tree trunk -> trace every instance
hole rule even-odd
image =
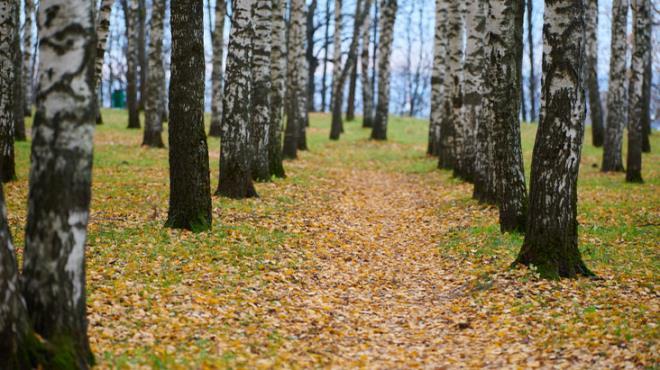
[[[147,67],[148,61],[146,51],[147,42],[146,37],[146,0],[136,0],[138,3],[138,18],[137,39],[139,75],[139,96],[138,111],[144,111],[147,92],[146,93]]]
[[[577,184],[584,128],[585,104],[583,87],[584,47],[584,0],[558,0],[546,3],[544,33],[543,78],[541,116],[533,156],[531,178],[530,206],[527,231],[523,245],[516,262],[537,268],[539,273],[545,278],[574,277],[578,275],[592,275],[583,262],[578,249]]]
[[[493,120],[494,122],[492,102],[491,99],[492,95],[489,84],[484,84],[483,89],[481,113],[480,119],[477,120],[476,135],[476,150],[474,170],[474,183],[473,198],[484,204],[497,205],[497,181],[495,172],[494,155]],[[489,45],[485,43],[484,47],[486,56],[490,54]],[[488,70],[488,60],[485,60],[485,69]]]
[[[325,37],[323,66],[322,79],[321,107],[320,111],[324,113],[326,108],[327,88],[327,83],[326,85],[327,77],[328,52],[329,51],[330,39],[329,32],[330,34],[330,27],[331,13],[330,8],[331,0],[325,0],[326,8],[325,31]]]
[[[169,137],[170,193],[167,227],[201,231],[210,229],[212,225],[212,209],[210,187],[208,149],[204,127],[204,83],[203,10],[203,2],[194,0],[171,0],[171,35],[172,43],[170,93],[169,106],[170,118],[168,127]]]
[[[102,0],[101,5],[96,18],[96,28],[97,40],[95,64],[95,83],[97,92],[102,83],[103,77],[102,73],[103,69],[106,46],[109,34],[110,24],[110,18],[113,5],[115,0]],[[96,112],[96,124],[102,124],[103,120],[100,108],[102,105],[102,99],[99,100],[98,96],[94,108]],[[25,0],[29,2],[33,0]]]
[[[286,112],[287,120],[284,137],[283,154],[284,158],[294,159],[297,158],[297,151],[300,145],[299,143],[301,132],[301,126],[304,130],[305,120],[307,115],[306,111],[305,98],[307,93],[304,76],[306,63],[305,52],[305,4],[304,0],[291,0],[288,51],[287,85]]]
[[[220,137],[222,128],[223,102],[223,88],[224,81],[223,64],[224,42],[224,28],[226,9],[226,4],[225,0],[216,0],[215,15],[215,29],[212,36],[213,53],[212,78],[212,104],[211,122],[209,132],[209,136],[214,137]]]
[[[373,126],[373,97],[371,89],[372,79],[370,76],[369,63],[370,65],[370,50],[369,50],[371,42],[370,36],[370,15],[371,9],[366,9],[366,13],[362,32],[362,50],[360,59],[361,61],[361,69],[360,73],[361,81],[363,108],[363,122],[362,127],[369,128]]]
[[[446,95],[444,102],[443,116],[440,129],[441,133],[441,139],[439,143],[439,168],[452,169],[456,166],[455,144],[456,134],[456,129],[455,125],[459,118],[459,114],[462,101],[461,94],[462,56],[463,38],[462,31],[463,27],[462,20],[462,11],[461,2],[449,2],[447,26],[447,52],[446,75],[444,91]]]
[[[500,228],[504,232],[525,230],[527,199],[521,145],[519,112],[521,67],[522,59],[522,42],[523,6],[522,0],[511,1],[505,0],[490,0],[490,18],[487,24],[487,35],[489,46],[489,68],[486,81],[489,85],[493,115],[494,160],[497,183]]]
[[[347,108],[346,113],[346,120],[350,122],[355,119],[355,106],[356,94],[357,72],[357,58],[355,58],[353,63],[350,64],[350,74],[348,96]],[[356,6],[352,38],[358,40],[360,36],[360,30],[361,28],[357,18],[361,11],[361,6],[362,0],[356,0]],[[358,43],[359,46],[359,40]]]
[[[478,121],[482,119],[482,100],[485,72],[484,49],[487,0],[469,0],[467,8],[466,27],[467,39],[464,63],[464,77],[462,97],[463,101],[461,118],[456,131],[456,146],[457,150],[456,165],[454,169],[454,175],[467,181],[473,181],[476,150],[475,143]]]
[[[529,113],[530,122],[537,122],[537,117],[536,113],[537,111],[535,95],[537,90],[536,83],[535,61],[534,52],[535,48],[533,34],[533,26],[532,22],[533,16],[533,0],[526,0],[527,10],[527,22],[528,52],[530,68],[530,74],[528,83],[529,95]]]
[[[127,100],[128,116],[129,120],[127,129],[140,129],[140,121],[138,107],[138,84],[137,79],[139,59],[138,58],[138,36],[139,13],[138,4],[138,0],[122,0],[125,16],[127,44],[127,70],[126,74],[127,86]]]
[[[298,150],[304,151],[308,150],[306,135],[306,129],[309,125],[309,114],[308,116],[309,108],[308,102],[309,96],[309,85],[308,81],[309,75],[309,65],[306,56],[302,61],[299,61],[299,67],[302,73],[298,75],[298,83],[304,93],[300,96],[298,98],[300,102],[299,106],[299,116],[301,120],[301,124],[298,126],[299,130],[297,142],[298,144]],[[306,28],[306,22],[304,26]]]
[[[315,72],[318,67],[319,62],[314,53],[314,47],[316,40],[314,39],[316,28],[314,22],[314,18],[318,2],[317,0],[312,0],[306,13],[306,44],[307,42],[306,51],[306,56],[308,68],[307,79],[306,77],[308,94],[307,97],[307,109],[310,113],[316,111],[314,100],[315,90],[316,92],[315,81]]]
[[[252,178],[256,181],[270,181],[269,158],[269,148],[271,113],[271,76],[272,14],[272,0],[256,0],[253,14],[253,19],[255,32],[253,41],[252,70],[252,99],[251,134],[253,152],[252,157]]]
[[[647,39],[648,47],[651,51],[651,56],[646,61],[644,69],[644,76],[642,88],[642,111],[641,115],[642,119],[642,150],[645,154],[651,152],[650,140],[649,136],[651,135],[651,111],[652,81],[653,59],[653,51],[652,36]],[[652,21],[647,24],[647,33],[652,35],[653,29],[653,23]]]
[[[22,69],[16,65],[17,55],[20,59],[20,36],[19,3],[12,0],[4,0],[0,5],[0,156],[0,180],[5,183],[15,179],[15,169],[14,146],[15,135],[14,131],[17,121],[16,114],[20,115],[19,119],[23,117],[23,107],[17,110],[17,94],[21,92],[16,86],[22,84]]]
[[[229,40],[226,73],[227,79],[230,83],[225,85],[223,108],[223,128],[221,137],[220,168],[219,184],[215,195],[237,199],[249,198],[258,196],[252,182],[251,163],[253,154],[250,128],[253,117],[253,87],[251,83],[254,77],[251,73],[253,69],[252,64],[252,41],[255,37],[252,10],[255,0],[235,0],[232,4],[231,31]]]
[[[626,85],[627,20],[629,0],[612,0],[612,38],[610,63],[609,86],[607,101],[607,122],[605,136],[602,171],[606,172],[613,171],[617,172],[624,171],[622,156],[622,148],[623,134],[626,123],[626,103],[627,97],[625,83]]]
[[[23,62],[23,56],[21,50],[21,42],[20,31],[14,41],[14,63],[13,61],[14,74],[16,81],[13,85],[15,89],[14,98],[14,124],[13,126],[15,131],[14,136],[18,136],[21,141],[25,140],[25,104],[24,102],[25,98],[23,78],[22,75],[23,70],[22,66]],[[7,168],[4,175],[6,180],[9,175],[9,168]],[[11,162],[14,163],[13,154],[12,154]]]
[[[585,25],[586,73],[585,87],[588,93],[588,100],[591,120],[592,132],[592,144],[596,147],[603,147],[604,135],[603,119],[597,70],[598,66],[597,60],[598,58],[597,36],[598,22],[598,0],[587,0],[585,21]]]
[[[37,108],[34,120],[26,233],[22,277],[22,290],[34,330],[52,346],[59,360],[67,362],[58,367],[84,369],[93,365],[94,360],[88,343],[86,310],[85,247],[91,193],[93,138],[95,115],[94,109],[95,93],[94,67],[96,44],[93,2],[80,0],[41,0],[38,19],[50,21],[40,23],[40,37],[39,52],[40,58]]]
[[[443,109],[445,97],[444,92],[446,60],[447,42],[446,44],[448,0],[435,0],[435,25],[433,66],[431,80],[431,97],[429,131],[427,154],[433,156],[438,156],[440,147],[441,124],[443,116]]]
[[[33,44],[32,40],[33,36],[32,32],[33,28],[33,16],[35,9],[33,0],[24,0],[24,14],[23,37],[23,53],[22,70],[24,94],[24,117],[30,117],[32,113],[32,108],[33,96],[32,92],[33,88],[33,70],[32,66],[33,54]]]
[[[642,136],[644,120],[644,92],[643,92],[646,67],[650,63],[651,55],[651,44],[649,41],[651,37],[648,25],[651,21],[651,7],[650,0],[632,0],[633,20],[633,33],[634,37],[633,44],[630,81],[629,82],[629,108],[628,143],[627,164],[626,181],[642,183],[643,180],[641,172],[642,164]]]
[[[371,137],[374,140],[387,140],[387,130],[389,110],[390,83],[391,71],[390,61],[392,52],[393,35],[393,31],[396,18],[397,6],[397,0],[382,0],[381,7],[382,12],[379,27],[381,31],[378,49],[378,99]]]
[[[331,140],[338,140],[343,131],[342,126],[341,117],[336,118],[336,111],[339,110],[339,115],[341,116],[343,104],[343,85],[340,84],[340,80],[342,64],[341,65],[342,57],[342,40],[341,36],[342,32],[342,0],[334,0],[334,13],[335,17],[334,22],[333,59],[333,68],[331,94],[331,99],[330,103],[333,120],[332,118],[330,137]]]
[[[269,158],[269,170],[271,175],[280,178],[285,178],[285,171],[282,162],[282,124],[286,63],[284,50],[286,50],[285,41],[285,25],[284,21],[285,7],[283,0],[273,0],[272,5],[271,78],[271,110],[268,148]]]
[[[152,0],[152,6],[151,27],[149,45],[149,61],[147,78],[146,82],[147,86],[147,94],[144,98],[145,102],[145,126],[142,146],[143,145],[156,148],[163,148],[164,144],[162,138],[163,125],[162,100],[163,87],[165,76],[163,62],[163,54],[162,50],[164,29],[163,28],[163,21],[165,13],[165,0]]]

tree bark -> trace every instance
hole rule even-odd
[[[171,30],[172,40],[171,71],[169,108],[170,118],[168,127],[169,137],[170,191],[167,227],[201,231],[210,229],[212,225],[212,211],[210,187],[208,150],[204,126],[204,71],[203,22],[203,6],[201,1],[191,0],[171,0]]]
[[[20,36],[20,32],[19,31],[16,38],[15,36],[14,47],[14,58],[13,65],[16,82],[13,86],[15,89],[13,110],[14,108],[14,136],[17,137],[17,140],[24,141],[25,137],[25,95],[24,91],[25,87],[22,76],[23,68],[22,69],[23,57],[21,47],[22,40]],[[4,176],[9,176],[9,170],[8,168]],[[12,162],[14,161],[12,153]]]
[[[539,273],[546,278],[574,277],[578,275],[592,275],[581,259],[578,247],[577,194],[577,184],[584,128],[585,104],[583,87],[584,49],[584,0],[556,0],[546,2],[544,29],[543,81],[541,115],[533,155],[531,178],[530,207],[528,221],[528,228],[523,245],[516,262],[537,268]]]
[[[128,116],[129,120],[127,128],[132,129],[140,129],[140,121],[138,107],[138,66],[139,62],[138,55],[138,33],[139,17],[138,0],[122,0],[122,4],[124,9],[126,29],[127,45],[127,70],[126,74],[127,86],[127,100]]]
[[[350,71],[349,85],[347,106],[346,115],[346,120],[350,122],[355,119],[355,106],[356,94],[357,72],[357,63],[358,59],[356,57],[353,63],[349,64],[351,73]],[[361,7],[362,0],[357,0],[355,13],[352,39],[359,40],[361,26],[358,21],[358,16],[362,10],[362,5]],[[359,45],[359,41],[356,43]]]
[[[464,77],[462,97],[462,110],[456,132],[456,147],[457,153],[454,171],[455,176],[471,182],[474,178],[474,166],[476,151],[475,143],[478,121],[482,119],[482,104],[483,86],[485,82],[485,59],[484,49],[487,0],[470,0],[467,4],[466,29],[467,39],[464,62]]]
[[[24,14],[23,37],[23,53],[22,70],[24,94],[24,117],[30,117],[32,113],[32,108],[33,96],[32,92],[33,88],[33,70],[32,66],[33,56],[33,44],[32,40],[33,36],[33,17],[35,9],[34,2],[33,0],[24,0]]]
[[[609,86],[607,101],[607,121],[605,137],[602,170],[604,172],[619,172],[624,171],[622,156],[622,145],[624,128],[626,124],[626,71],[627,37],[627,20],[629,0],[612,0],[612,38],[610,63]]]
[[[214,137],[220,137],[222,128],[223,102],[224,78],[223,65],[224,43],[224,29],[226,10],[226,4],[225,0],[216,0],[215,15],[215,29],[212,36],[213,53],[212,78],[212,89],[213,87],[211,122],[209,132],[209,136]]]
[[[370,50],[369,50],[371,42],[370,33],[370,23],[371,19],[370,14],[371,10],[369,7],[366,11],[362,33],[362,50],[360,58],[361,64],[361,69],[360,73],[361,81],[363,108],[363,118],[362,127],[369,128],[373,126],[373,97],[371,88],[372,80],[369,67],[370,63]]]
[[[272,0],[256,0],[253,13],[254,29],[252,64],[252,101],[251,134],[253,152],[252,156],[252,178],[256,181],[270,181],[271,177],[269,166],[269,148],[271,113],[271,49],[272,41],[271,37],[273,29],[272,24]]]
[[[304,127],[307,114],[305,100],[307,93],[304,74],[306,69],[305,46],[305,4],[304,0],[291,0],[290,11],[290,23],[288,37],[288,50],[286,102],[286,115],[287,119],[284,137],[283,152],[284,158],[294,159],[297,158],[297,153],[301,132]]]
[[[331,125],[330,140],[338,140],[343,131],[341,117],[337,118],[335,112],[338,106],[340,116],[342,112],[344,93],[344,86],[340,84],[340,79],[342,72],[342,37],[342,0],[334,0],[334,29],[333,52],[333,70],[332,77],[331,98],[330,103],[333,119]]]
[[[642,88],[642,111],[641,115],[642,119],[642,152],[647,153],[651,152],[650,140],[649,136],[651,135],[651,110],[652,82],[653,60],[653,50],[652,37],[647,38],[648,47],[651,51],[651,56],[646,61],[644,69],[644,76]],[[647,34],[652,35],[653,29],[653,21],[647,23]]]
[[[286,67],[285,52],[286,48],[285,41],[285,24],[284,20],[285,8],[283,0],[273,0],[272,5],[271,76],[271,110],[268,148],[269,162],[269,170],[271,175],[280,178],[285,178],[285,172],[282,161],[282,127],[285,75]]]
[[[34,119],[27,220],[22,277],[22,290],[34,330],[52,346],[60,361],[65,361],[61,368],[87,369],[94,361],[88,342],[86,313],[85,246],[91,194],[93,135],[95,127],[95,77],[94,66],[96,50],[95,24],[92,2],[80,0],[41,0],[38,19],[50,21],[40,23],[39,68],[36,115]]]
[[[651,63],[651,46],[649,29],[648,25],[651,21],[651,7],[650,0],[632,0],[633,22],[633,43],[631,69],[629,85],[629,107],[628,144],[627,163],[626,182],[643,183],[641,171],[642,167],[642,140],[645,109],[644,92],[643,93],[646,66]]]
[[[447,22],[449,1],[445,0],[435,0],[435,25],[433,66],[431,80],[431,98],[429,132],[427,154],[433,156],[440,156],[441,125],[443,114],[445,96],[445,92],[443,87],[445,83],[445,76],[447,45]]]
[[[146,49],[147,44],[146,35],[146,0],[136,0],[138,3],[138,19],[137,38],[139,77],[139,96],[138,111],[144,111],[145,103],[145,99],[147,94],[146,90],[147,70],[147,65],[148,63]]]
[[[604,133],[602,107],[601,103],[597,69],[598,65],[597,61],[598,57],[597,37],[598,31],[598,0],[587,0],[585,21],[586,75],[586,89],[588,92],[588,100],[591,120],[592,132],[592,144],[596,147],[603,147]]]
[[[317,0],[312,0],[308,7],[306,14],[306,56],[308,68],[307,78],[306,76],[308,96],[307,97],[307,109],[310,113],[316,111],[314,97],[316,89],[315,80],[315,72],[318,67],[319,62],[314,53],[314,48],[316,40],[314,38],[317,27],[314,22],[314,18],[318,2]]]
[[[95,83],[97,92],[102,85],[103,75],[102,76],[104,61],[106,46],[109,34],[111,12],[115,0],[102,0],[100,8],[96,17],[96,26],[97,40],[95,66]],[[99,100],[98,96],[94,108],[96,112],[96,124],[102,124],[103,120],[100,108],[102,105],[102,99]],[[33,0],[25,0],[29,2]]]
[[[536,113],[537,111],[535,95],[537,87],[536,86],[536,77],[535,66],[534,47],[535,49],[533,34],[533,26],[532,22],[533,16],[533,0],[525,0],[527,7],[527,22],[528,52],[530,68],[530,74],[528,83],[529,95],[529,112],[530,122],[537,122],[537,117]]]
[[[16,66],[17,54],[20,59],[20,36],[19,3],[14,0],[3,0],[0,5],[0,156],[0,180],[5,183],[14,180],[16,176],[15,171],[14,144],[15,136],[14,132],[17,120],[16,114],[20,115],[19,120],[23,117],[23,107],[17,110],[17,96],[20,92],[16,85],[22,85],[21,68]]]
[[[489,85],[491,104],[493,115],[494,164],[496,173],[500,228],[504,232],[525,230],[527,201],[520,133],[519,105],[521,83],[523,5],[522,0],[511,1],[505,0],[490,0],[490,18],[487,24],[487,35],[489,46],[489,68],[486,81]]]
[[[229,40],[226,73],[227,79],[230,83],[225,85],[223,108],[223,128],[221,137],[220,168],[219,184],[215,195],[237,199],[249,198],[258,196],[252,181],[251,166],[251,158],[254,154],[252,150],[251,133],[253,92],[251,83],[252,77],[252,41],[255,37],[252,10],[255,0],[235,0],[232,4],[231,31]]]
[[[392,52],[393,32],[396,18],[397,6],[397,0],[382,0],[381,5],[381,17],[379,27],[381,31],[378,49],[378,99],[372,132],[371,139],[376,140],[387,140],[387,130],[389,110],[390,83],[391,73],[390,61]]]
[[[163,126],[162,97],[165,76],[163,62],[163,54],[162,47],[163,41],[164,25],[163,21],[165,13],[165,0],[152,0],[152,12],[150,30],[149,51],[148,55],[149,59],[147,78],[146,83],[147,87],[145,99],[145,127],[142,145],[155,148],[164,148],[162,137]]]
[[[323,67],[322,78],[321,107],[320,111],[324,113],[326,108],[327,90],[327,70],[329,45],[331,44],[329,35],[330,31],[330,26],[331,14],[330,7],[331,1],[327,0],[324,2],[326,3],[325,34],[324,38],[325,42],[324,47],[324,52]]]
[[[462,11],[461,2],[449,2],[447,28],[447,60],[446,75],[444,91],[446,95],[444,102],[443,116],[440,129],[441,133],[441,139],[439,143],[439,168],[452,169],[456,166],[456,123],[459,118],[459,113],[462,105],[461,88],[462,77],[463,39],[462,31],[463,27],[462,20]]]

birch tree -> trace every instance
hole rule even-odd
[[[24,115],[27,117],[31,116],[32,112],[33,93],[32,95],[33,86],[33,20],[35,8],[33,0],[24,0],[24,7],[23,42],[23,52],[22,71],[24,91],[24,99],[25,111]]]
[[[209,132],[209,136],[216,137],[220,137],[222,126],[222,110],[224,74],[223,68],[224,54],[224,29],[226,10],[226,4],[225,0],[216,0],[215,13],[215,27],[212,36],[213,55],[212,68],[212,103],[211,122]]]
[[[334,28],[333,51],[333,61],[331,101],[330,102],[331,110],[334,118],[334,107],[338,105],[340,112],[343,105],[343,84],[340,84],[340,80],[342,72],[342,0],[334,0]],[[340,121],[335,118],[331,125],[330,140],[338,140],[340,135],[344,131]]]
[[[93,2],[79,0],[42,0],[38,12],[40,30],[37,107],[34,119],[28,202],[28,209],[21,286],[33,328],[52,347],[55,354],[68,354],[60,358],[62,368],[86,369],[94,363],[87,336],[85,261],[85,248],[91,193],[93,137],[95,116],[94,105],[95,99],[94,62],[96,47]]]
[[[96,29],[97,39],[95,65],[95,85],[97,90],[99,90],[102,84],[103,78],[102,74],[107,41],[108,41],[112,8],[115,0],[102,0],[96,18]],[[100,108],[102,106],[101,101],[97,101],[95,106],[96,114],[96,124],[102,124],[103,120]],[[26,3],[33,1],[31,0],[26,0]]]
[[[252,109],[251,121],[252,157],[252,176],[255,181],[267,181],[271,179],[269,167],[269,157],[268,144],[270,137],[271,103],[271,70],[272,0],[254,0],[253,18],[254,24],[254,32],[252,58],[252,80],[253,85],[251,89]]]
[[[387,140],[387,130],[389,110],[391,67],[390,62],[392,50],[394,26],[396,18],[397,6],[397,0],[382,0],[381,5],[381,17],[379,27],[381,33],[378,48],[378,97],[374,121],[370,139],[377,140]]]
[[[428,146],[427,155],[438,156],[439,154],[440,144],[441,124],[443,116],[445,93],[444,89],[446,64],[447,40],[446,36],[447,32],[448,0],[435,0],[435,23],[434,46],[434,56],[431,80],[431,98]]]
[[[172,40],[171,75],[169,94],[169,123],[168,127],[169,139],[170,189],[167,227],[201,231],[210,229],[212,224],[212,211],[210,185],[208,148],[204,126],[204,87],[203,6],[201,1],[191,0],[171,0],[171,35]]]
[[[619,172],[624,171],[622,156],[622,150],[623,134],[626,123],[626,65],[627,43],[627,19],[630,0],[612,0],[612,33],[608,96],[607,97],[607,119],[603,157],[602,172],[612,171]]]
[[[500,228],[504,232],[525,230],[527,200],[520,134],[520,85],[522,51],[523,0],[489,0],[490,10],[487,25],[487,34],[489,67],[486,79],[490,95],[493,118],[494,167],[497,186]]]
[[[584,49],[584,22],[585,6],[583,0],[555,0],[546,2],[543,39],[543,74],[540,122],[533,153],[528,228],[522,248],[517,259],[518,263],[535,266],[543,277],[549,278],[572,277],[592,274],[582,261],[578,247],[577,194],[577,183],[584,129],[585,103],[583,87]]]
[[[145,81],[147,86],[145,101],[145,126],[142,146],[143,145],[156,148],[163,148],[164,144],[162,139],[163,123],[162,100],[163,88],[165,77],[163,62],[163,52],[162,48],[163,42],[165,7],[165,0],[152,0],[152,14],[151,19],[148,57],[147,80]]]
[[[527,13],[527,36],[528,54],[530,69],[530,73],[528,82],[529,96],[529,113],[530,111],[529,117],[531,122],[535,122],[537,120],[536,111],[537,113],[535,94],[537,90],[536,83],[535,61],[534,52],[535,46],[533,34],[533,0],[525,0]],[[523,95],[521,90],[521,96]]]
[[[15,179],[14,134],[17,119],[15,115],[20,115],[19,119],[23,117],[23,107],[17,110],[16,98],[20,90],[16,87],[22,83],[21,74],[21,69],[16,67],[16,57],[19,50],[20,35],[19,4],[16,0],[3,0],[0,10],[0,114],[0,156],[0,180],[5,183]]]
[[[284,13],[285,11],[284,0],[272,0],[272,7],[271,74],[271,104],[270,121],[268,149],[270,174],[279,178],[285,177],[285,171],[282,162],[282,121],[284,101],[284,95],[286,63],[284,50],[286,49],[285,40],[285,30]]]
[[[370,76],[370,54],[371,36],[370,32],[371,14],[370,16],[371,9],[367,9],[362,30],[362,48],[360,58],[360,77],[362,93],[363,113],[363,119],[362,126],[366,128],[372,127],[373,121],[373,97],[371,89],[372,79]]]
[[[644,83],[646,66],[651,63],[651,36],[648,25],[651,21],[651,0],[632,0],[633,22],[633,43],[631,69],[629,85],[629,105],[628,144],[626,182],[643,182],[641,171],[642,163],[642,140],[644,115],[649,113],[644,111]]]
[[[225,85],[223,108],[223,123],[221,139],[219,184],[215,195],[238,199],[256,197],[257,194],[253,184],[251,170],[251,137],[250,122],[252,122],[252,88],[251,84],[252,74],[252,41],[254,37],[254,26],[252,22],[252,8],[255,0],[234,0],[232,4],[231,31],[229,40],[226,73],[227,80],[232,82]]]
[[[456,165],[454,171],[455,175],[468,181],[472,181],[476,149],[475,136],[478,123],[481,119],[483,87],[485,82],[484,69],[485,65],[484,42],[487,0],[471,0],[467,2],[466,27],[467,39],[464,62],[464,78],[462,96],[463,101],[460,121],[456,131]]]
[[[121,0],[124,14],[127,42],[127,50],[126,54],[127,66],[126,76],[127,84],[128,129],[140,129],[140,121],[138,108],[138,68],[139,64],[138,53],[138,33],[139,17],[138,0]]]
[[[586,0],[585,29],[586,66],[585,70],[586,74],[585,86],[588,93],[588,101],[590,113],[592,132],[592,143],[595,147],[599,147],[603,146],[604,134],[603,119],[597,70],[598,66],[598,47],[597,43],[598,27],[598,0]]]
[[[286,89],[286,126],[284,135],[283,154],[284,158],[294,159],[297,158],[297,152],[299,145],[299,137],[306,121],[307,108],[305,102],[307,91],[304,83],[305,77],[300,75],[306,71],[305,44],[305,4],[304,0],[291,0],[290,11],[290,22],[288,36],[287,70]]]
[[[456,163],[455,144],[456,130],[455,125],[459,118],[460,109],[462,102],[461,94],[462,72],[463,44],[463,35],[462,2],[452,1],[448,1],[448,7],[447,30],[446,35],[447,41],[446,66],[444,92],[446,96],[444,100],[443,116],[440,129],[441,133],[441,139],[439,143],[439,168],[453,169]]]

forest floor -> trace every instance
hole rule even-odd
[[[259,199],[236,201],[214,197],[214,230],[197,234],[163,228],[168,204],[167,151],[141,148],[141,131],[125,130],[125,112],[103,111],[107,123],[97,129],[92,210],[87,256],[89,335],[100,368],[414,368],[473,367],[654,368],[660,364],[658,279],[660,275],[660,134],[653,135],[653,154],[644,155],[644,185],[625,184],[623,174],[600,174],[600,150],[590,146],[588,132],[579,183],[580,245],[584,260],[600,279],[543,281],[531,270],[509,268],[521,244],[523,236],[499,233],[496,210],[471,200],[472,187],[453,178],[449,172],[437,170],[435,160],[425,157],[427,124],[420,120],[392,118],[387,143],[371,142],[359,122],[346,123],[346,133],[338,143],[328,141],[329,116],[312,114],[308,136],[311,150],[286,163],[287,179],[257,185]],[[17,143],[18,180],[5,187],[13,235],[21,246],[26,204],[29,143]],[[534,125],[522,126],[527,176],[535,131]],[[212,188],[217,187],[219,140],[210,139]]]

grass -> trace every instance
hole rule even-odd
[[[451,173],[438,170],[435,160],[426,156],[427,123],[422,120],[392,117],[388,130],[389,141],[385,143],[369,141],[369,131],[361,128],[359,122],[346,122],[346,131],[339,141],[329,141],[329,115],[312,113],[308,134],[309,152],[301,154],[301,160],[286,163],[289,178],[256,186],[262,198],[242,201],[213,198],[214,226],[211,231],[195,234],[163,228],[168,199],[167,150],[141,148],[141,131],[125,129],[127,119],[124,111],[104,110],[105,123],[96,131],[92,212],[88,241],[88,287],[91,341],[101,368],[149,367],[154,368],[190,368],[207,366],[225,368],[255,367],[253,353],[271,357],[287,344],[277,330],[244,309],[252,304],[260,287],[269,284],[272,274],[291,275],[304,266],[313,251],[293,249],[303,224],[279,224],[280,220],[304,207],[304,194],[324,185],[326,174],[342,168],[402,173],[421,178],[440,176],[443,186],[456,186],[456,197],[438,201],[438,214],[456,208],[482,210],[481,206],[470,199],[470,187],[451,177]],[[656,289],[660,272],[660,192],[658,188],[660,180],[660,135],[653,134],[651,144],[654,152],[643,157],[644,185],[624,183],[624,174],[604,174],[600,172],[601,150],[590,145],[590,133],[587,129],[579,182],[580,247],[586,262],[597,274],[617,280],[636,279],[651,289]],[[489,276],[514,258],[522,242],[520,235],[500,235],[493,209],[475,212],[468,223],[454,228],[443,236],[439,247],[450,256],[491,266],[480,271],[479,290],[490,289]],[[18,246],[22,245],[26,212],[29,142],[16,144],[18,180],[5,186],[12,232]],[[528,177],[536,125],[522,124],[524,160]],[[209,141],[212,187],[217,187],[219,140],[212,137]],[[579,307],[580,315],[590,317],[599,313],[598,306]],[[523,301],[515,310],[525,313],[534,304]],[[623,325],[612,329],[615,335],[631,335]],[[257,337],[248,335],[253,330],[263,330],[271,334]],[[657,338],[657,331],[648,328],[647,338]],[[209,321],[208,316],[215,316],[222,319]]]

